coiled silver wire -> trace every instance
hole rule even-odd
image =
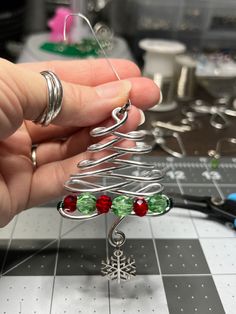
[[[87,151],[95,155],[102,153],[104,156],[95,160],[94,158],[83,160],[78,164],[79,173],[71,175],[69,179],[64,185],[66,190],[75,193],[91,192],[89,193],[108,192],[116,195],[123,194],[133,197],[148,197],[163,192],[163,186],[160,182],[165,175],[165,171],[157,169],[156,164],[131,159],[127,159],[126,155],[135,154],[143,154],[148,153],[152,150],[152,146],[148,145],[142,141],[145,135],[145,131],[134,131],[126,133],[119,132],[118,129],[125,123],[128,118],[128,113],[127,109],[123,111],[123,107],[119,107],[113,110],[112,115],[115,122],[112,126],[106,127],[98,127],[92,130],[90,134],[94,137],[102,137],[107,136],[104,140],[88,147]],[[77,217],[77,219],[84,219],[93,218],[97,214],[87,215],[83,215],[73,216],[59,208],[60,213],[65,217],[70,218]],[[125,140],[133,142],[131,147],[123,147],[121,142]],[[112,179],[112,183],[109,183],[110,179]],[[153,212],[151,216],[156,215]],[[121,169],[124,173],[120,172]]]

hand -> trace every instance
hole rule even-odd
[[[129,113],[128,121],[121,131],[132,131],[139,125],[142,118],[142,111],[156,104],[159,99],[159,89],[150,79],[140,77],[140,72],[136,65],[128,61],[122,60],[112,60],[113,65],[119,74],[122,80],[118,81],[105,60],[67,61],[59,61],[40,63],[15,65],[1,58],[0,63],[0,226],[4,226],[18,213],[24,209],[47,202],[64,194],[63,184],[68,179],[70,174],[78,172],[77,163],[84,158],[86,149],[94,140],[90,137],[89,133],[92,128],[100,124],[105,126],[109,122],[112,109],[125,104],[130,97],[133,105]],[[49,127],[43,127],[32,122],[42,113],[47,103],[47,91],[45,78],[39,72],[45,70],[50,70],[57,74],[62,82],[64,95],[61,112]],[[31,150],[33,144],[37,144],[37,168],[32,167]]]

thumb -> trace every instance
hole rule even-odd
[[[34,120],[38,118],[44,110],[47,105],[48,99],[48,92],[45,78],[40,74],[17,66],[1,58],[0,64],[0,139],[3,139],[15,132],[20,126],[24,120]],[[53,123],[64,126],[74,126],[78,127],[89,126],[101,122],[109,117],[112,110],[117,107],[122,105],[127,101],[132,84],[128,81],[117,81],[100,85],[96,87],[91,87],[68,83],[62,81],[63,91],[63,99],[61,111]]]

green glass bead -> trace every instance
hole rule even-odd
[[[211,163],[211,169],[214,170],[218,169],[220,161],[219,162],[219,158],[212,158]]]
[[[114,214],[120,217],[126,216],[132,212],[133,205],[133,201],[130,197],[122,195],[115,198],[112,203],[112,207],[111,207]]]
[[[89,214],[95,211],[96,209],[96,197],[90,193],[86,192],[87,193],[82,193],[78,196],[76,206],[78,211],[84,214]]]
[[[160,194],[156,194],[148,198],[148,208],[151,212],[158,213],[162,213],[166,211],[166,210],[169,206],[169,200],[164,196]]]

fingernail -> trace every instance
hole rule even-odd
[[[130,81],[122,80],[123,81],[118,81],[105,84],[97,86],[96,89],[97,94],[102,98],[113,98],[117,97],[128,96],[132,86]]]
[[[158,105],[162,103],[163,99],[162,91],[160,89],[159,100],[157,104]]]
[[[140,127],[143,123],[144,125],[145,119],[145,115],[143,111],[139,109],[140,115],[140,121],[139,125]]]

